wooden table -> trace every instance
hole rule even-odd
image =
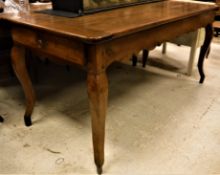
[[[151,49],[158,44],[169,40],[184,33],[195,30],[201,27],[206,27],[206,33],[205,42],[202,47],[198,63],[199,71],[201,76],[200,83],[204,81],[203,65],[204,57],[212,37],[212,25],[217,7],[216,5],[211,5],[194,3],[177,1],[164,1],[160,2],[147,4],[128,7],[75,18],[69,18],[54,16],[38,13],[32,13],[27,16],[23,16],[7,14],[2,14],[0,17],[1,23],[8,27],[11,31],[11,35],[14,43],[11,53],[13,67],[25,93],[26,100],[25,125],[31,126],[31,115],[33,110],[35,99],[35,94],[25,64],[25,53],[26,49],[30,49],[34,52],[41,52],[48,55],[52,58],[56,58],[78,65],[87,70],[87,81],[88,95],[90,104],[94,153],[94,157],[97,168],[97,172],[101,174],[104,161],[104,146],[105,124],[106,112],[108,97],[108,78],[105,71],[112,62],[129,59],[132,54],[137,53],[142,49]]]

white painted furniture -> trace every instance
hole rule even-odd
[[[192,73],[193,66],[196,54],[197,47],[198,48],[199,48],[203,45],[205,37],[205,29],[203,28],[201,28],[196,31],[188,33],[185,34],[171,41],[168,42],[173,43],[174,43],[178,45],[183,45],[191,47],[190,51],[189,62],[188,61],[187,75],[191,75]],[[162,53],[165,54],[167,49],[167,43],[163,43],[162,49]]]

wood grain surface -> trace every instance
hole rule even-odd
[[[212,9],[214,10],[218,9],[218,6],[213,4],[207,5],[196,3],[185,2],[177,1],[161,1],[163,2],[152,3],[133,6],[102,12],[96,13],[91,15],[87,15],[75,18],[68,18],[33,12],[29,15],[25,17],[20,17],[19,15],[3,14],[2,13],[1,18],[22,25],[27,25],[31,27],[37,28],[56,33],[63,35],[67,35],[82,40],[88,41],[88,42],[120,37],[129,34],[144,30],[175,21],[185,19],[194,15],[207,12]]]

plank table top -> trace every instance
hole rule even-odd
[[[185,1],[162,1],[160,2],[150,3],[111,10],[92,14],[74,18],[70,18],[50,15],[46,14],[33,12],[27,17],[23,18],[18,15],[5,14],[1,15],[1,19],[2,19],[40,29],[65,35],[87,41],[98,41],[100,40],[119,37],[139,31],[151,28],[178,20],[182,20],[192,16],[207,12],[211,10],[216,10],[218,6],[212,5],[206,5],[199,3],[193,3]]]

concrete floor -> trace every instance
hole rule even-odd
[[[202,85],[198,83],[199,77],[196,66],[191,77],[186,76],[181,73],[186,71],[187,60],[189,53],[189,47],[169,45],[167,54],[162,60],[161,48],[158,48],[150,53],[150,65],[156,64],[166,69],[160,69],[149,65],[144,69],[139,66],[135,68],[125,64],[115,64],[108,70],[110,86],[109,104],[106,125],[106,134],[104,174],[132,174],[220,174],[220,53],[220,40],[214,40],[209,58],[205,63],[206,80]],[[9,82],[0,83],[0,113],[4,116],[5,122],[0,125],[0,174],[95,174],[96,170],[93,161],[93,154],[91,134],[90,115],[88,105],[85,80],[86,76],[85,72],[72,67],[68,73],[63,67],[50,64],[47,68],[44,64],[40,66],[40,82],[36,84],[37,102],[33,116],[33,126],[28,128],[23,125],[24,103],[24,97],[20,86],[15,79]]]

